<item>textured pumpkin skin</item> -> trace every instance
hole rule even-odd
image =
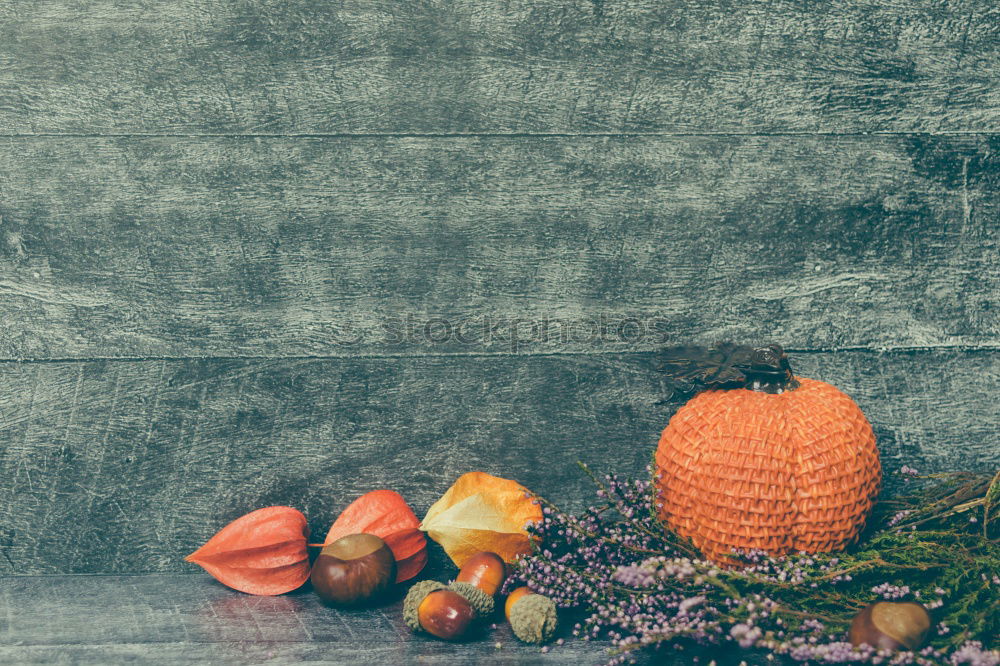
[[[797,551],[826,552],[842,549],[858,536],[874,503],[881,481],[881,468],[872,428],[858,406],[844,393],[824,382],[798,377],[799,387],[774,394],[743,389],[706,391],[695,396],[675,414],[663,432],[656,453],[660,517],[679,534],[690,538],[706,557],[722,565],[733,565],[732,549],[759,549],[775,556]]]

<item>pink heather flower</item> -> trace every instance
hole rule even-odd
[[[691,609],[703,603],[706,599],[703,595],[684,599],[678,606],[678,613],[686,613]]]
[[[898,586],[887,583],[880,584],[882,585],[875,586],[871,589],[872,593],[882,595],[883,599],[891,600],[902,599],[911,593],[909,586]]]
[[[949,663],[953,665],[968,664],[971,666],[996,666],[1000,665],[1000,651],[992,650],[984,652],[982,643],[978,641],[968,641],[958,648],[950,657]]]
[[[904,510],[894,514],[892,518],[888,522],[888,526],[892,527],[898,524],[908,516],[913,510]]]

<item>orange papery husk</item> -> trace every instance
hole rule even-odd
[[[427,563],[427,544],[425,536],[419,529],[420,521],[400,494],[392,490],[382,489],[369,492],[357,499],[344,510],[331,527],[324,541],[324,546],[350,534],[366,533],[381,537],[392,551],[397,563],[397,583],[415,577]]]
[[[498,477],[479,471],[463,474],[428,511],[420,527],[442,547],[459,569],[475,554],[483,551],[496,553],[508,564],[521,555],[532,553],[532,538],[526,528],[531,524],[543,520],[542,508],[532,492],[513,480]]]
[[[214,535],[208,542],[184,559],[202,567],[219,582],[229,587],[249,594],[269,596],[282,594],[298,588],[310,577],[310,566],[307,548],[309,529],[305,516],[298,510],[285,506],[272,506],[253,511],[231,522]]]

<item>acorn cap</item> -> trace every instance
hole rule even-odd
[[[550,639],[556,630],[558,621],[555,602],[545,596],[538,594],[528,594],[515,602],[510,611],[510,624],[514,633],[520,640],[530,643],[543,643]]]
[[[440,589],[445,589],[446,585],[438,581],[430,580],[424,580],[413,585],[408,592],[404,600],[403,607],[403,618],[405,623],[414,631],[422,631],[419,621],[418,616],[418,609],[420,604],[430,593]]]
[[[451,583],[448,588],[466,599],[475,610],[480,617],[485,617],[491,615],[494,610],[494,600],[492,596],[487,594],[476,586],[469,583],[456,581]]]

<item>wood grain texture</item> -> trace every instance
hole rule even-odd
[[[186,357],[622,351],[650,350],[663,343],[699,339],[778,339],[795,348],[1000,345],[1000,188],[1000,137],[770,137],[376,138],[177,138],[9,139],[0,150],[0,358]]]
[[[338,610],[322,606],[312,593],[300,592],[278,597],[253,597],[224,588],[205,574],[137,576],[57,576],[0,578],[0,662],[7,664],[77,664],[103,666],[112,663],[175,664],[397,664],[417,663],[444,666],[527,664],[584,665],[603,663],[608,642],[572,640],[542,656],[537,646],[524,645],[514,637],[506,623],[499,621],[496,630],[483,625],[469,643],[452,644],[413,634],[403,622],[400,601],[372,609]]]
[[[144,0],[137,2],[50,0],[9,0],[0,9],[0,131],[7,134],[262,133],[497,133],[999,131],[1000,123],[1000,13],[992,0],[915,0],[904,3],[845,0],[835,3],[770,0],[696,2],[692,0],[627,0],[560,3],[517,0],[403,2],[350,0],[333,5],[305,0]]]
[[[592,498],[593,487],[575,464],[580,459],[599,471],[641,475],[674,408],[660,403],[663,391],[648,355],[604,355],[273,360],[229,360],[2,364],[0,371],[0,573],[119,573],[191,571],[181,559],[231,520],[255,508],[278,504],[296,506],[308,516],[313,534],[323,534],[342,509],[363,492],[384,487],[401,491],[420,517],[459,475],[476,469],[517,480],[562,506],[575,510]],[[859,353],[855,352],[800,354],[792,358],[798,374],[831,382],[855,398],[874,426],[891,492],[898,483],[892,472],[905,463],[922,470],[987,469],[1000,465],[1000,414],[986,402],[1000,387],[1000,352]]]

